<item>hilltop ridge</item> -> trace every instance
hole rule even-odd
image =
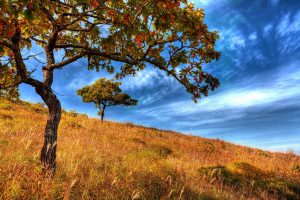
[[[47,110],[40,104],[33,104],[25,102],[13,103],[0,98],[0,199],[42,199],[184,199],[300,199],[300,157],[291,153],[282,153],[270,152],[229,143],[219,140],[209,139],[134,125],[129,123],[125,124],[106,121],[102,123],[98,120],[73,112],[63,112],[62,121],[60,125],[58,134],[57,171],[54,179],[45,179],[41,174],[39,155],[43,137],[43,132],[47,117]]]

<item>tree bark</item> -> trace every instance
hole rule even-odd
[[[43,170],[46,171],[50,170],[54,172],[56,168],[56,156],[57,138],[57,134],[58,128],[61,118],[61,106],[60,102],[57,98],[56,96],[49,87],[36,87],[36,91],[42,98],[46,104],[48,108],[49,114],[44,134],[44,144],[41,151],[41,156],[40,158],[43,166]]]
[[[100,114],[101,118],[101,122],[103,122],[105,113],[106,103],[104,103],[102,109],[100,105],[100,112],[101,116]]]
[[[102,109],[101,112],[101,122],[103,122],[104,118],[104,109]]]

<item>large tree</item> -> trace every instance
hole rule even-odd
[[[104,118],[105,113],[105,109],[110,106],[115,106],[119,105],[124,106],[133,106],[137,104],[138,100],[133,99],[127,94],[122,92],[121,87],[120,89],[121,82],[114,82],[105,78],[101,78],[91,85],[82,88],[77,91],[77,94],[81,96],[83,101],[86,102],[90,103],[94,103],[97,108],[99,108],[99,112],[98,113],[101,118],[102,123]]]
[[[61,119],[61,106],[60,102],[51,88],[54,80],[54,70],[62,69],[79,59],[86,59],[88,69],[93,70],[103,69],[111,73],[116,73],[116,78],[121,78],[127,75],[134,75],[137,71],[142,70],[149,64],[163,71],[168,75],[173,77],[186,88],[187,92],[192,94],[194,99],[199,98],[203,95],[207,95],[209,90],[215,89],[219,84],[219,80],[203,70],[203,65],[219,58],[220,54],[214,48],[218,36],[216,31],[209,31],[204,21],[204,11],[200,9],[195,9],[193,5],[185,0],[22,0],[18,1],[10,0],[0,0],[0,47],[1,57],[9,60],[8,66],[16,71],[11,71],[16,77],[17,83],[24,83],[34,87],[36,92],[44,100],[49,110],[49,116],[45,130],[43,147],[41,153],[41,162],[46,169],[54,169],[56,165],[57,132],[59,123]],[[43,74],[43,79],[35,78],[24,60],[34,59],[34,55],[25,53],[25,49],[32,50],[34,45],[42,47],[46,62],[34,70],[41,70]],[[121,66],[116,71],[111,62],[118,62]]]

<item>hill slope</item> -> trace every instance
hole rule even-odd
[[[74,113],[68,113],[64,112],[59,131],[57,161],[58,167],[56,175],[53,179],[42,178],[39,160],[39,153],[43,140],[43,131],[47,116],[47,110],[40,105],[23,102],[16,104],[0,99],[0,199],[64,199],[206,199],[300,199],[300,157],[293,154],[273,153],[232,144],[221,141],[189,136],[171,132],[125,124],[106,122],[102,123],[98,120]]]

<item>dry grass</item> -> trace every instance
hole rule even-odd
[[[163,131],[126,124],[107,122],[101,123],[96,119],[90,119],[83,115],[64,112],[59,132],[57,159],[58,168],[55,177],[51,179],[42,177],[39,159],[39,153],[43,141],[43,131],[47,116],[47,112],[42,106],[25,103],[14,104],[2,99],[0,103],[0,199],[300,199],[300,157],[293,154],[273,153],[231,144],[221,141],[189,136],[167,131]]]

